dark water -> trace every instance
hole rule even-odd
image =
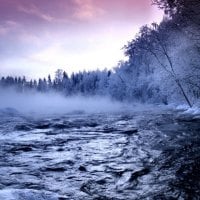
[[[0,118],[0,200],[63,200],[67,199],[72,200],[127,200],[148,199],[163,200],[167,199],[171,200],[176,199],[182,200],[186,199],[191,200],[200,199],[200,119],[190,116],[186,116],[171,110],[153,110],[137,112],[108,114],[72,114],[63,116],[43,117],[39,118],[21,116],[17,113],[13,113],[11,109],[1,113]]]

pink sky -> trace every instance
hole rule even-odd
[[[141,26],[153,22],[160,22],[162,18],[163,13],[155,7],[151,7],[151,0],[0,0],[0,58],[0,75],[25,75],[29,77],[41,77],[53,74],[57,68],[61,68],[70,73],[74,71],[86,70],[109,68],[116,66],[118,61],[124,58],[122,48],[129,40],[133,39]]]

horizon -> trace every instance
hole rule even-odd
[[[139,30],[141,26],[155,22],[159,23],[163,18],[163,12],[156,7],[151,5],[151,0],[143,0],[139,2],[137,0],[113,1],[85,0],[84,2],[79,0],[70,0],[66,1],[62,0],[50,2],[46,0],[39,2],[35,0],[31,0],[28,2],[24,0],[2,0],[0,11],[0,37],[1,51],[0,72],[1,76],[25,76],[29,79],[36,79],[46,77],[50,74],[53,78],[56,69],[62,69],[69,74],[81,71],[102,70],[106,68],[111,69],[117,66],[118,61],[126,59],[123,52],[122,48],[128,41],[132,40]]]

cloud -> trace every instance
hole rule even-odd
[[[102,20],[102,24],[103,23],[114,20],[124,20],[129,21],[134,19],[135,22],[143,20],[149,17],[151,13],[151,0],[140,0],[142,1],[134,0],[95,0],[44,0],[40,1],[32,0],[1,0],[0,15],[0,22],[3,20],[14,19],[22,24],[37,25],[37,26],[44,25],[45,22],[54,24],[59,23],[63,25],[68,23],[77,24],[76,22],[82,23],[88,21],[96,23],[96,20]]]
[[[96,1],[88,0],[83,1],[81,0],[75,0],[76,5],[74,15],[73,13],[73,17],[76,19],[83,20],[91,20],[99,16],[102,16],[105,12],[106,11],[101,8],[97,7],[94,2]]]
[[[28,6],[30,7],[25,7],[21,5],[18,7],[18,10],[25,13],[29,15],[35,15],[36,17],[40,17],[39,18],[44,20],[48,22],[52,22],[54,19],[53,17],[48,14],[43,13],[39,8],[32,4],[33,5]]]
[[[40,50],[32,54],[29,58],[31,60],[38,63],[42,66],[54,66],[55,71],[57,67],[64,69],[69,73],[81,71],[86,70],[91,70],[95,67],[100,69],[109,68],[116,66],[119,60],[124,59],[124,55],[122,50],[120,51],[126,40],[124,42],[118,41],[116,43],[116,39],[112,31],[111,31],[109,36],[105,39],[103,34],[101,31],[102,38],[99,38],[99,35],[94,36],[85,38],[88,41],[81,42],[82,37],[81,39],[75,38],[69,38],[73,41],[71,43],[67,41],[63,40],[62,42],[58,42],[47,46],[47,47]],[[80,43],[79,45],[73,42],[77,39],[77,43]]]
[[[20,25],[16,22],[11,20],[7,20],[5,21],[3,22],[5,23],[1,23],[0,26],[0,34],[1,36],[6,35],[12,31],[17,30],[15,29],[19,28]]]
[[[158,10],[150,8],[151,0],[83,0],[1,0],[0,13],[0,73],[5,73],[8,69],[22,73],[23,69],[26,74],[35,72],[36,76],[42,71],[42,76],[44,71],[48,74],[48,71],[53,71],[58,67],[66,67],[70,66],[70,71],[76,71],[84,69],[82,68],[93,69],[96,67],[110,67],[114,65],[122,58],[122,51],[120,50],[126,42],[134,37],[135,33],[139,28],[143,24],[159,20],[161,15]]]

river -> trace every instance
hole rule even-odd
[[[63,115],[54,115],[37,117],[30,115],[23,115],[13,111],[11,108],[0,112],[0,200],[106,200],[136,200],[145,199],[154,200],[177,199],[182,200],[186,199],[191,200],[200,199],[200,118],[182,114],[181,112],[176,111],[169,109],[154,109],[139,111],[88,114],[79,112]]]

